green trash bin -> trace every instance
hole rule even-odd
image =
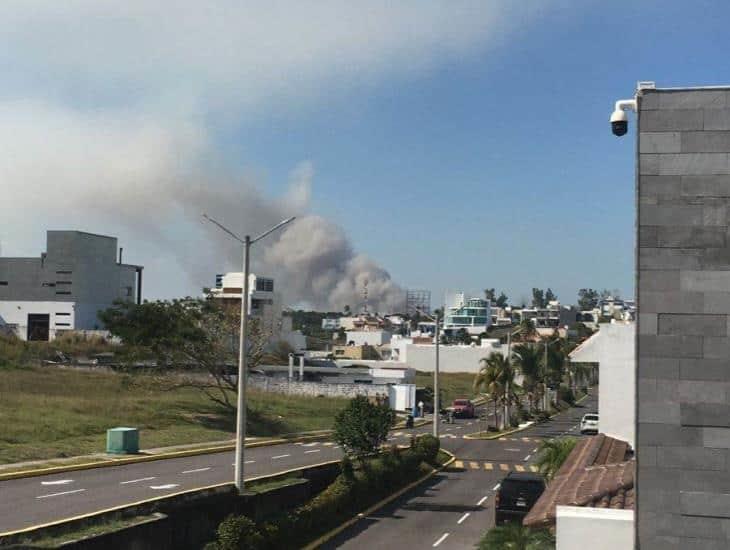
[[[139,452],[139,434],[137,428],[125,427],[117,427],[107,430],[107,447],[106,452],[113,454],[135,454]]]

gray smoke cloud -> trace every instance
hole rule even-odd
[[[366,287],[368,311],[390,312],[402,309],[404,293],[401,287],[394,282],[388,272],[367,256],[355,253],[347,236],[342,228],[318,216],[311,215],[298,220],[271,246],[266,249],[263,263],[283,279],[285,292],[291,296],[307,297],[306,301],[315,308],[341,311],[347,304],[355,311],[361,310],[365,301]]]

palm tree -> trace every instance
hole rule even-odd
[[[539,456],[536,464],[542,474],[549,480],[553,478],[575,446],[577,441],[575,438],[556,438],[554,439],[544,440],[540,445],[538,452]]]
[[[518,523],[513,522],[504,525],[495,527],[488,531],[479,543],[478,550],[546,550],[555,548],[555,538],[548,530],[544,529],[533,530]]]
[[[499,379],[498,372],[493,360],[494,353],[488,358],[484,358],[480,361],[481,367],[474,380],[473,387],[476,391],[483,393],[493,402],[495,419],[495,429],[499,429],[498,426],[497,404],[500,396],[503,390],[498,380]]]
[[[504,414],[501,423],[501,429],[504,429],[509,419],[509,406],[517,400],[516,390],[517,386],[514,382],[514,377],[515,371],[509,359],[504,357],[501,353],[492,353],[489,357],[481,360],[482,367],[475,378],[474,385],[475,389],[483,388],[495,405],[495,417],[496,415],[496,407],[498,400],[504,408]]]
[[[528,412],[532,413],[532,408],[539,393],[540,366],[541,360],[539,349],[526,343],[515,346],[513,353],[516,363],[524,377],[523,387],[528,397]]]
[[[537,334],[536,328],[532,320],[528,319],[522,319],[519,324],[518,331],[520,335],[523,342],[530,340]]]

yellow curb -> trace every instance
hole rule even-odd
[[[68,472],[90,469],[116,466],[174,458],[180,458],[235,450],[235,443],[231,444],[155,454],[154,455],[132,456],[121,458],[111,458],[107,460],[27,470],[14,472],[0,473],[0,481],[10,480],[27,477],[35,477],[57,473]],[[301,436],[293,438],[278,438],[244,444],[246,449],[290,443],[294,443],[329,439],[332,434],[330,430],[325,433]],[[423,426],[431,422],[423,420],[420,424],[414,424],[414,428]],[[404,426],[396,426],[390,430],[403,429]]]
[[[442,448],[440,450],[451,457],[447,462],[437,468],[433,468],[432,471],[375,504],[371,506],[336,528],[323,535],[311,543],[303,547],[303,550],[314,550],[338,534],[364,517],[370,514],[406,493],[448,466],[456,460],[456,456]]]
[[[523,431],[534,426],[534,423],[527,426],[521,427],[516,428],[505,432],[498,432],[492,435],[486,436],[478,436],[481,432],[477,432],[470,434],[462,435],[463,439],[474,440],[492,440],[507,436],[516,433]]]
[[[111,458],[107,460],[37,469],[4,473],[0,475],[0,481],[16,479],[26,477],[35,477],[57,473],[116,466],[175,458],[180,458],[235,450],[235,443],[219,446],[162,453],[152,455],[134,456],[119,458]],[[331,434],[322,434],[286,439],[281,438],[246,444],[244,448],[254,448],[289,443],[294,443],[329,438]]]
[[[181,495],[223,487],[228,485],[233,486],[232,482],[221,483],[177,492],[121,505],[84,514],[40,524],[9,532],[0,533],[0,537],[12,536],[50,527],[73,521],[85,519],[121,510],[154,502]],[[278,477],[310,468],[319,467],[332,464],[339,463],[339,460],[332,460],[297,468],[290,469],[270,474],[245,479],[245,483],[248,483],[259,480]]]

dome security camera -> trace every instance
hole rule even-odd
[[[620,137],[626,134],[628,130],[628,116],[626,112],[628,110],[636,111],[636,102],[635,98],[630,100],[620,100],[615,103],[615,108],[610,117],[611,128],[613,134]]]
[[[628,130],[628,118],[626,113],[622,110],[614,110],[610,118],[612,133],[617,136],[622,136],[626,134]]]

